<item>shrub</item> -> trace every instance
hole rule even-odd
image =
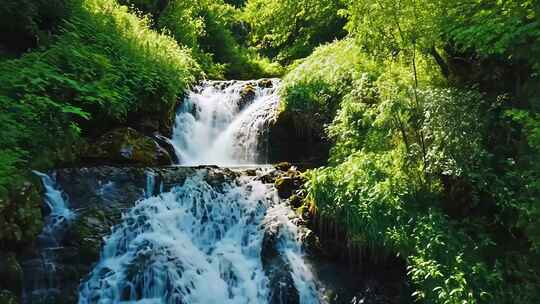
[[[67,162],[76,157],[73,145],[78,142],[81,133],[97,132],[113,125],[125,123],[130,114],[139,112],[168,110],[173,109],[185,90],[201,76],[199,67],[186,50],[180,48],[173,39],[149,29],[147,20],[142,20],[114,2],[105,0],[86,0],[76,8],[72,17],[64,23],[63,28],[52,47],[25,54],[19,59],[0,62],[0,121],[3,126],[0,130],[0,140],[2,147],[0,154],[0,192],[5,198],[8,189],[16,187],[31,168],[46,168],[61,161]]]
[[[248,0],[244,10],[244,18],[251,28],[250,37],[251,45],[257,48],[264,54],[284,64],[288,64],[294,60],[308,56],[317,46],[345,36],[344,26],[345,20],[339,15],[339,11],[343,8],[341,0],[305,0],[297,1],[279,0],[275,1],[255,0]]]

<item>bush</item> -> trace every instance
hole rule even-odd
[[[244,28],[239,21],[239,11],[232,5],[221,0],[185,1],[175,0],[166,2],[157,0],[123,0],[122,3],[132,6],[137,10],[152,16],[155,28],[162,30],[169,34],[181,45],[188,47],[191,51],[192,55],[198,62],[209,77],[216,79],[229,78],[244,79],[275,76],[281,73],[279,65],[272,63],[244,47],[236,38],[243,39],[243,34],[236,33]]]
[[[488,151],[489,121],[494,113],[483,111],[489,107],[481,94],[474,89],[448,88],[425,69],[429,66],[419,57],[417,61],[417,78],[409,66],[398,59],[373,61],[352,39],[321,47],[296,66],[285,78],[283,91],[284,111],[309,112],[313,120],[324,116],[328,135],[334,142],[328,167],[311,171],[307,187],[309,208],[324,220],[333,221],[345,229],[349,241],[370,252],[396,254],[407,262],[409,278],[415,289],[414,297],[429,303],[505,303],[511,301],[526,303],[538,296],[534,286],[538,286],[540,277],[527,269],[535,267],[535,255],[518,239],[514,239],[510,249],[504,244],[512,237],[492,226],[517,227],[516,213],[533,212],[532,201],[516,199],[519,181],[497,171],[493,157]],[[523,292],[517,292],[519,285],[508,282],[517,277],[525,278]],[[531,228],[536,222],[523,213],[519,217]],[[528,128],[534,143],[535,124],[531,121]],[[510,262],[519,253],[525,256],[516,263]]]
[[[296,64],[283,79],[282,96],[282,108],[286,111],[300,111],[323,116],[326,122],[330,122],[334,115],[343,96],[352,89],[354,83],[364,76],[363,71],[371,71],[375,70],[374,62],[364,55],[353,40],[345,40],[318,47],[312,55]]]
[[[51,47],[26,54],[19,59],[0,62],[0,121],[3,126],[0,130],[0,140],[2,147],[0,154],[0,191],[5,199],[9,189],[17,186],[29,172],[30,168],[47,168],[60,161],[66,162],[76,157],[73,145],[78,142],[81,133],[97,132],[113,125],[125,123],[130,113],[171,111],[185,90],[201,76],[199,68],[187,51],[179,47],[173,39],[150,30],[146,20],[142,20],[114,2],[105,0],[87,0],[77,7],[72,17],[63,25],[63,29]]]
[[[343,28],[346,20],[340,16],[339,11],[343,8],[341,0],[305,0],[297,1],[279,0],[275,1],[255,0],[248,0],[244,10],[244,18],[251,28],[250,37],[251,45],[260,50],[263,54],[284,64],[289,64],[294,60],[308,56],[316,46],[344,37],[346,33]]]

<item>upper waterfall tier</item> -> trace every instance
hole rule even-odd
[[[172,141],[181,164],[186,165],[194,165],[209,164],[227,166],[243,164],[259,164],[267,162],[268,147],[267,132],[269,122],[275,117],[279,104],[278,90],[280,82],[276,79],[265,79],[256,81],[206,81],[191,91],[178,110],[173,134]]]

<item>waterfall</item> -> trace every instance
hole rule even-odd
[[[317,303],[316,291],[307,267],[303,264],[296,226],[291,223],[287,215],[290,210],[281,203],[272,187],[246,176],[237,178],[217,184],[211,182],[200,172],[166,192],[140,200],[135,207],[123,216],[122,224],[118,225],[106,240],[100,261],[80,289],[80,304],[99,303],[268,303],[271,291],[275,286],[271,286],[261,260],[266,226],[271,224],[279,226],[278,249],[292,266],[292,275],[302,303]],[[293,299],[279,303],[299,303]]]
[[[79,304],[150,303],[164,303],[207,304],[214,303],[237,304],[259,303],[278,304],[309,304],[320,303],[320,297],[312,273],[304,258],[298,228],[292,220],[294,213],[278,196],[273,186],[262,182],[263,171],[272,169],[258,169],[256,176],[249,176],[239,171],[214,167],[195,167],[193,173],[164,190],[161,171],[149,169],[145,171],[144,196],[125,212],[104,243],[99,261],[81,284],[79,290]],[[265,163],[268,124],[276,113],[279,103],[277,92],[279,80],[256,81],[211,81],[203,83],[189,94],[178,111],[171,141],[182,165],[188,166],[209,165],[231,166]]]
[[[50,298],[59,293],[61,287],[58,279],[57,252],[61,249],[62,241],[71,221],[75,218],[75,213],[70,209],[61,189],[57,186],[53,176],[50,176],[33,170],[33,173],[40,177],[45,190],[45,198],[44,200],[47,214],[44,219],[44,226],[42,231],[38,236],[36,245],[39,255],[25,262],[23,265],[25,276],[25,287],[23,293],[23,302],[27,303],[38,302],[45,302]]]
[[[267,139],[267,125],[274,116],[279,104],[278,90],[279,86],[279,80],[255,81],[208,81],[195,88],[183,102],[177,114],[173,133],[172,142],[181,164],[186,165],[229,165],[265,163],[268,146]]]

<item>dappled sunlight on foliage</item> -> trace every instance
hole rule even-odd
[[[124,122],[130,112],[143,111],[148,108],[173,108],[185,90],[202,75],[196,62],[171,38],[150,30],[147,22],[128,12],[126,8],[106,0],[87,0],[76,8],[51,47],[23,55],[20,59],[10,60],[0,63],[0,121],[3,126],[0,130],[0,140],[4,147],[0,155],[0,189],[6,189],[21,182],[22,177],[29,174],[29,168],[47,168],[59,161],[67,162],[77,159],[70,149],[79,141],[80,134],[90,128],[105,127],[115,122]]]
[[[251,28],[250,37],[250,42],[265,54],[284,63],[289,63],[294,60],[305,57],[311,53],[316,46],[344,36],[345,32],[343,28],[345,20],[340,14],[343,4],[338,0],[301,0],[297,1],[279,0],[274,1],[256,0],[248,0],[244,12],[244,18]]]

